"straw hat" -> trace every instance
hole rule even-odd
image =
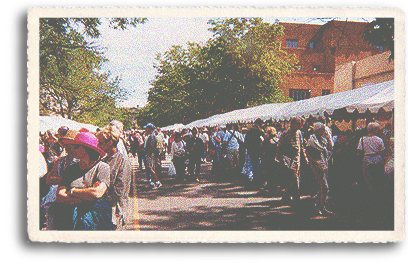
[[[63,143],[66,144],[80,145],[88,147],[92,149],[100,154],[100,156],[104,156],[105,152],[99,148],[98,147],[98,141],[97,137],[93,134],[89,132],[79,132],[75,137],[72,141],[72,139],[68,139],[66,138],[62,139]]]
[[[74,130],[68,130],[65,134],[64,136],[60,137],[58,141],[63,144],[67,144],[65,142],[65,140],[69,139],[70,140],[74,140],[76,136],[79,132]]]

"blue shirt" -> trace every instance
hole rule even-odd
[[[229,140],[227,147],[227,150],[239,149],[239,143],[238,139],[242,142],[244,142],[244,138],[242,134],[240,132],[236,131],[230,131],[232,130],[228,131],[224,134],[224,138],[222,140],[223,142],[227,142]]]

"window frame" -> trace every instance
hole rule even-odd
[[[303,100],[305,99],[309,99],[310,97],[310,89],[289,89],[289,97],[293,99],[295,101]]]
[[[299,43],[298,39],[286,39],[286,47],[289,48],[299,48]]]

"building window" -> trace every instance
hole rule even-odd
[[[287,40],[287,45],[285,45],[289,48],[298,48],[298,40]]]
[[[289,89],[289,96],[295,101],[297,101],[305,99],[309,99],[310,97],[310,90],[304,89]]]
[[[313,42],[309,42],[309,48],[312,49],[313,49],[314,43]]]
[[[330,94],[330,90],[327,90],[323,89],[322,92],[322,96],[329,95]]]
[[[313,67],[313,71],[320,71],[320,66],[318,65],[314,65]]]

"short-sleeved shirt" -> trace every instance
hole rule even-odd
[[[239,149],[240,145],[239,146],[239,142],[244,142],[244,138],[242,134],[241,133],[237,131],[232,131],[230,130],[226,132],[223,139],[221,140],[224,142],[228,142],[227,146],[227,150],[230,151],[230,150]]]
[[[199,137],[200,138],[201,138],[204,144],[207,144],[209,140],[209,135],[208,137],[207,133],[204,133],[204,132],[200,134]]]
[[[110,170],[109,165],[103,162],[99,162],[88,170],[84,170],[79,167],[79,163],[76,163],[67,167],[62,173],[62,179],[60,184],[61,186],[81,188],[85,188],[92,187],[95,182],[99,181],[105,183],[109,188],[110,184]]]
[[[154,154],[158,154],[159,152],[159,150],[157,148],[157,138],[155,134],[153,133],[152,133],[146,137],[145,143],[145,147],[146,155],[148,156]]]
[[[216,148],[220,148],[221,146],[221,144],[213,138],[215,138],[216,137],[222,141],[223,137],[224,139],[225,132],[221,130],[220,130],[216,132],[211,136],[211,139],[212,143],[215,147]]]
[[[250,129],[249,129],[245,137],[245,145],[248,152],[249,153],[253,155],[260,155],[261,153],[261,148],[263,140],[264,135],[260,128],[256,128],[258,127],[254,127]]]
[[[129,194],[131,183],[131,162],[127,156],[117,152],[110,159],[106,161],[109,165],[110,169],[110,186],[108,191],[110,197],[113,202],[117,202],[121,199],[126,199]]]
[[[360,139],[357,149],[359,150],[363,150],[362,139],[364,139],[364,155],[372,155],[384,150],[385,148],[384,143],[382,139],[376,136],[370,137],[365,136]]]

